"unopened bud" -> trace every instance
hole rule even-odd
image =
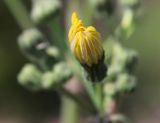
[[[130,36],[134,31],[135,26],[134,23],[134,15],[133,10],[126,8],[128,9],[125,9],[123,13],[121,22],[119,28],[117,28],[116,33],[117,37],[124,39],[128,39]]]
[[[53,47],[48,47],[46,51],[46,52],[48,55],[57,59],[60,59],[60,53],[57,47],[51,46]]]
[[[32,64],[26,64],[22,69],[18,76],[18,80],[20,84],[27,88],[31,90],[37,90],[41,89],[41,80],[42,74],[38,69],[37,67]]]
[[[45,39],[44,38],[42,34],[37,29],[33,28],[25,30],[24,30],[22,34],[19,36],[18,41],[20,47],[22,51],[29,59],[34,61],[34,60],[38,58],[42,55],[44,50],[48,47],[49,42]]]
[[[54,63],[58,61],[60,57],[59,52],[59,51],[56,47],[52,47],[50,46],[50,42],[46,39],[44,37],[41,33],[41,32],[34,28],[33,28],[25,30],[20,36],[19,35],[18,42],[20,47],[22,51],[27,57],[28,59],[37,64],[44,69],[46,69],[51,68]]]
[[[127,59],[127,54],[121,45],[117,42],[117,44],[116,42],[113,46],[112,55],[111,64],[108,71],[108,75],[112,76],[116,76],[117,75],[125,70],[125,67]]]
[[[136,64],[137,64],[138,60],[138,53],[134,50],[126,50],[127,54],[126,68],[129,72],[132,71]]]
[[[53,18],[57,15],[60,10],[62,5],[61,6],[61,1],[59,0],[32,0],[33,2],[31,3],[33,3],[32,7],[31,16],[32,20],[36,23],[40,23],[45,21],[51,18]]]
[[[63,62],[62,62],[55,64],[55,65],[52,70],[44,74],[42,78],[42,84],[43,88],[47,89],[48,88],[54,88],[61,85],[69,79],[70,79],[72,75],[72,71],[68,68],[67,64]]]
[[[116,42],[112,47],[113,47],[112,50],[112,57],[110,63],[111,61],[111,66],[110,64],[108,73],[110,76],[114,76],[118,75],[118,74],[126,71],[127,72],[131,72],[135,66],[135,64],[136,64],[138,60],[138,56],[137,52],[131,49],[126,49],[121,46],[120,43]]]
[[[109,82],[105,84],[104,87],[104,92],[106,96],[114,96],[116,93],[117,92],[115,84],[111,82]]]
[[[136,78],[135,77],[130,75],[126,73],[122,74],[120,74],[117,79],[116,86],[117,90],[123,92],[131,92],[135,89],[136,85]]]
[[[131,25],[133,20],[133,11],[130,9],[126,9],[124,12],[124,14],[122,18],[121,25],[123,29],[127,29],[130,28]]]
[[[76,58],[84,68],[87,79],[91,80],[93,82],[99,82],[103,80],[106,76],[107,69],[107,65],[104,62],[105,55],[104,54],[104,50],[102,45],[100,33],[92,26],[86,27],[81,20],[77,17],[77,13],[75,12],[72,13],[71,22],[72,24],[69,31],[68,35],[70,47],[72,52]]]

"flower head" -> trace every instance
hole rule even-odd
[[[100,35],[93,26],[85,27],[81,20],[80,21],[77,17],[77,14],[74,12],[73,12],[71,20],[72,25],[69,31],[69,32],[68,36],[71,49],[75,56],[81,64],[85,64],[89,66],[92,66],[94,64],[98,64],[98,61],[102,58],[103,54],[103,50],[101,42],[101,38]]]
[[[71,18],[71,24],[72,24],[68,35],[70,47],[73,53],[77,59],[83,67],[85,70],[86,75],[87,73],[87,78],[93,81],[93,82],[97,81],[101,81],[106,75],[107,68],[105,64],[104,63],[104,51],[101,43],[101,39],[100,35],[93,26],[85,27],[81,20],[80,21],[77,17],[77,15],[74,11]]]

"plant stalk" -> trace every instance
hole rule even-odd
[[[98,109],[99,121],[99,123],[103,123],[104,112],[103,109],[103,96],[104,98],[103,93],[103,83],[101,82],[97,82],[95,86],[97,98],[98,106],[99,111]]]
[[[65,96],[62,96],[62,100],[61,115],[61,123],[78,123],[79,119],[79,111],[77,103],[76,103],[71,99]]]
[[[96,95],[93,87],[92,82],[89,81],[85,79],[83,82],[84,82],[84,85],[89,96],[93,104],[97,111],[99,111],[99,104],[97,103],[99,103],[96,97]]]
[[[93,112],[93,110],[89,103],[84,99],[86,98],[83,98],[83,97],[72,93],[67,90],[63,87],[59,88],[58,87],[58,91],[66,96],[70,99],[77,103],[77,104],[87,111],[92,112]]]
[[[63,55],[66,53],[67,49],[67,43],[66,45],[67,41],[66,42],[64,32],[61,28],[60,23],[60,19],[61,18],[58,17],[54,18],[48,22],[48,25],[50,29],[51,33],[51,38],[54,46],[55,44],[58,48],[59,47],[60,50]]]
[[[30,18],[29,17],[28,13],[24,5],[23,4],[22,0],[4,0],[5,3],[12,14],[16,20],[21,29],[26,29],[34,26]]]

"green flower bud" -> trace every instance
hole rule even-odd
[[[30,60],[34,61],[38,58],[42,56],[45,53],[43,53],[46,48],[48,47],[49,43],[46,39],[44,39],[43,35],[36,29],[35,28],[31,28],[31,29],[24,30],[22,34],[19,36],[18,41],[20,47],[22,51]]]
[[[124,74],[120,74],[117,79],[116,83],[116,87],[118,91],[123,92],[131,92],[135,89],[136,85],[136,78],[135,77],[130,75],[126,73],[122,73]]]
[[[124,14],[122,18],[121,25],[123,29],[127,29],[131,26],[133,19],[133,11],[130,9],[126,9],[124,12]]]
[[[37,67],[32,64],[26,64],[22,69],[18,76],[18,80],[20,84],[27,88],[31,90],[37,90],[41,89],[41,80],[42,74],[38,69]]]
[[[111,96],[111,97],[115,95],[117,91],[116,88],[115,84],[111,82],[109,82],[105,84],[104,87],[104,92],[106,96]]]
[[[108,75],[114,78],[120,73],[125,72],[131,72],[135,66],[136,62],[137,64],[138,59],[138,55],[136,51],[129,49],[124,49],[117,41],[116,44],[115,42],[113,46],[112,44],[112,51],[110,64],[108,72]]]
[[[113,45],[112,55],[111,64],[109,67],[108,74],[110,76],[115,76],[124,71],[125,70],[125,66],[127,59],[127,54],[121,45],[117,42]]]
[[[61,6],[61,1],[59,0],[32,0],[33,5],[32,6],[31,16],[32,20],[36,23],[40,23],[45,21],[56,16],[60,10],[62,5]]]
[[[57,47],[51,46],[53,47],[48,47],[46,50],[47,55],[48,55],[55,58],[56,59],[60,59],[60,53]]]
[[[130,9],[125,9],[123,13],[121,22],[119,28],[117,28],[116,33],[117,37],[125,39],[128,39],[132,33],[133,33],[135,28],[134,21],[134,14],[132,10]]]
[[[42,80],[42,84],[43,88],[47,89],[48,88],[54,88],[61,85],[65,82],[66,82],[66,80],[70,79],[72,75],[72,71],[70,70],[66,64],[67,63],[62,62],[55,64],[55,65],[52,70],[52,71],[47,72],[43,75]]]
[[[50,88],[55,85],[56,81],[55,82],[56,79],[53,73],[51,72],[53,71],[49,71],[49,72],[44,73],[42,79],[42,84],[43,88],[47,89]]]
[[[127,56],[126,67],[127,71],[131,72],[137,63],[138,61],[138,53],[134,50],[126,50],[127,54]]]

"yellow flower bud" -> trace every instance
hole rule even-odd
[[[70,45],[70,47],[75,56],[81,64],[85,64],[89,66],[92,66],[93,64],[97,64],[100,59],[102,58],[103,54],[103,50],[101,42],[101,38],[100,35],[93,26],[85,27],[81,20],[80,21],[77,17],[77,14],[74,12],[73,12],[71,20],[72,24],[71,28],[70,28],[68,36]]]
[[[71,24],[72,24],[68,34],[69,41],[70,47],[73,53],[77,59],[84,68],[87,75],[87,78],[93,81],[93,82],[97,81],[101,81],[106,75],[107,67],[104,63],[104,52],[101,41],[101,37],[100,35],[93,26],[85,27],[81,20],[80,21],[77,17],[77,15],[74,11],[71,18]]]

